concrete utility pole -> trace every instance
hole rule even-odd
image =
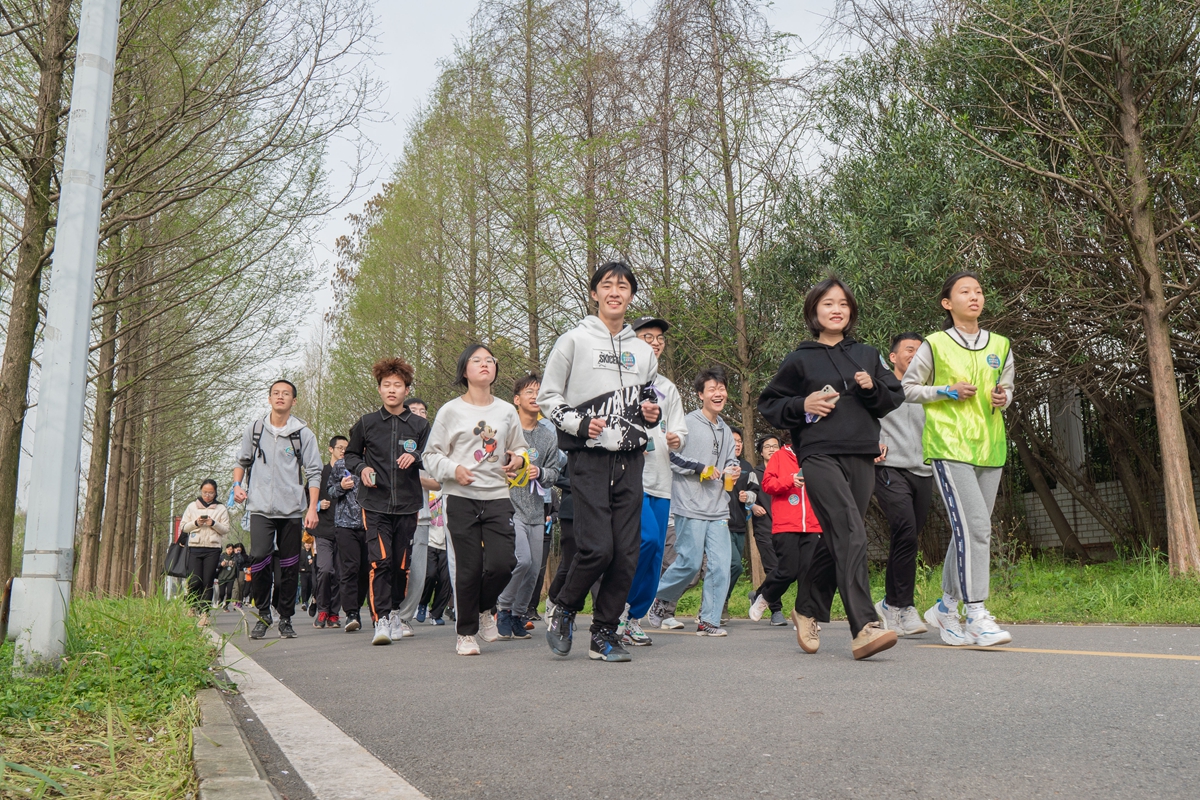
[[[12,598],[13,620],[10,627],[17,631],[17,664],[58,660],[63,653],[67,610],[70,600],[87,369],[94,282],[120,8],[120,0],[82,0],[77,50],[48,299],[22,574],[14,581]]]

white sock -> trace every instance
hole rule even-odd
[[[958,607],[958,600],[948,594],[944,594],[940,602],[943,610],[947,612],[956,612]]]
[[[984,603],[983,602],[965,603],[965,608],[968,619],[975,619],[987,614]]]

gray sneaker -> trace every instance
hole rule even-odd
[[[899,609],[897,616],[897,626],[894,630],[897,632],[898,636],[912,636],[926,633],[928,629],[922,620],[919,612],[912,606],[908,606],[903,608]]]
[[[652,604],[647,613],[646,620],[646,624],[652,628],[661,628],[663,620],[666,615],[663,613],[661,605],[657,599]]]
[[[888,630],[897,631],[899,622],[899,609],[887,606],[884,600],[880,600],[874,606],[879,618],[880,625],[884,631]]]
[[[399,641],[403,636],[403,623],[396,610],[392,610],[387,619],[389,636],[391,641]]]
[[[778,627],[787,625],[786,619],[782,613],[782,611],[774,611],[771,616],[769,625]]]

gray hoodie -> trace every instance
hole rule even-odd
[[[546,491],[557,481],[560,473],[560,462],[556,431],[550,423],[544,419],[538,421],[532,430],[523,430],[532,463],[539,468],[539,476],[535,482]],[[531,525],[543,524],[546,516],[545,507],[546,497],[538,491],[532,480],[527,486],[510,488],[510,498],[517,516],[524,522]]]
[[[250,470],[249,481],[243,475],[243,487],[247,493],[246,512],[272,518],[286,518],[303,517],[310,503],[307,488],[319,488],[322,466],[316,438],[305,422],[291,415],[282,430],[276,433],[270,424],[269,414],[251,423],[245,430],[238,451],[237,462],[244,469]],[[298,458],[295,452],[292,434],[298,434],[301,452]],[[261,432],[257,450],[252,447],[255,432]]]
[[[670,454],[671,467],[675,475],[672,488],[671,509],[672,514],[694,519],[715,520],[729,519],[729,496],[724,490],[724,480],[700,480],[700,474],[706,467],[713,466],[721,469],[740,464],[735,454],[735,445],[731,429],[719,417],[716,424],[710,422],[700,409],[685,415],[688,431],[686,442],[681,450]]]

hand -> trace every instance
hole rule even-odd
[[[370,467],[366,467],[360,472],[360,477],[364,485],[374,488],[376,484],[376,473],[374,469]]]
[[[805,411],[822,418],[828,415],[835,409],[836,399],[839,396],[837,392],[830,393],[814,392],[805,399],[804,406]]]
[[[304,528],[311,531],[316,529],[318,525],[318,517],[316,505],[310,505],[304,519]]]
[[[874,459],[874,463],[879,463],[883,462],[886,458],[888,450],[888,446],[884,443],[881,442],[879,445],[880,451],[880,455]]]
[[[658,422],[661,411],[658,404],[647,400],[641,402],[642,415],[646,422],[652,425]]]
[[[794,474],[793,479],[793,483],[795,487],[802,487],[804,484],[804,479],[801,472],[800,474],[799,472]]]
[[[195,523],[197,527],[201,527],[206,526],[207,522],[203,517],[197,519]]]
[[[240,503],[244,503],[247,497],[246,491],[240,486],[236,486],[234,489],[234,496],[235,502]]]
[[[747,499],[747,492],[741,491],[738,495],[739,502],[745,503]]]
[[[763,506],[755,504],[751,509],[753,515],[757,517],[762,517],[766,515],[766,510]]]
[[[506,451],[507,460],[502,469],[511,480],[516,477],[524,463],[527,456],[522,456],[510,451]]]
[[[679,434],[669,432],[665,434],[666,441],[670,450],[678,450],[681,445],[681,439]]]
[[[960,401],[968,399],[974,396],[977,392],[977,386],[966,382],[959,382],[949,387],[952,392],[956,391]]]
[[[469,486],[475,481],[475,477],[472,472],[462,465],[456,467],[455,472],[455,479],[458,484],[462,486]]]
[[[540,469],[535,465],[531,464],[528,469],[528,475],[530,480],[535,480],[539,477],[540,473]]]
[[[588,428],[588,438],[594,439],[599,437],[607,425],[606,418],[596,418],[591,421]]]
[[[354,488],[354,482],[352,476],[345,476],[340,482],[340,487],[347,491]]]
[[[319,506],[320,510],[327,510],[331,504],[329,500],[321,500]]]
[[[858,371],[854,376],[856,382],[860,388],[866,391],[871,391],[874,385],[871,377],[869,373],[865,371]]]
[[[991,405],[995,408],[1002,408],[1007,401],[1007,392],[1002,386],[996,386],[991,393]]]
[[[736,465],[725,467],[723,474],[724,475],[732,476],[735,480],[741,476],[741,466],[734,464]]]
[[[406,453],[397,458],[397,466],[401,469],[406,469],[412,466],[416,460],[414,455],[410,453]]]

